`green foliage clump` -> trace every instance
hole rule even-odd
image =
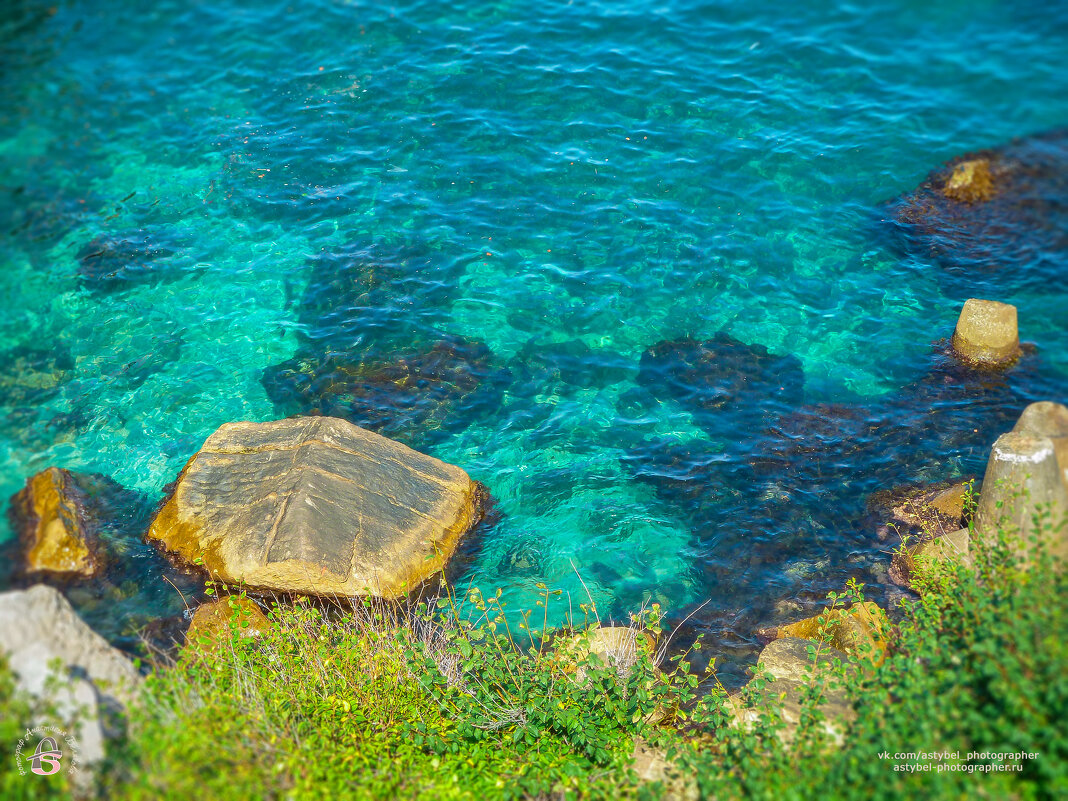
[[[20,756],[22,761],[22,772],[16,762],[16,747],[27,731],[45,721],[61,724],[64,729],[73,730],[76,721],[61,719],[52,706],[41,702],[17,690],[15,678],[4,654],[0,652],[0,748],[4,748],[4,753],[0,753],[0,797],[6,801],[35,801],[39,799],[67,798],[71,795],[70,777],[65,769],[49,776],[28,776],[29,770],[26,759],[36,747],[37,739],[33,738],[25,741],[28,745]]]
[[[845,682],[857,715],[840,748],[830,748],[814,726],[789,748],[770,735],[777,727],[773,720],[761,734],[725,740],[725,747],[702,750],[691,763],[708,798],[838,799],[969,798],[1058,799],[1068,797],[1068,607],[1068,576],[1036,536],[1029,545],[1026,565],[1020,558],[1021,548],[1011,533],[998,532],[992,542],[980,543],[972,531],[974,562],[920,563],[914,576],[920,599],[903,601],[903,616],[884,664],[858,671],[845,664],[830,672]],[[861,600],[855,585],[851,600]],[[809,713],[818,716],[818,709],[810,703]]]
[[[568,631],[531,631],[522,623],[527,648],[520,648],[510,631],[498,596],[487,602],[475,595],[476,620],[446,597],[402,614],[395,608],[368,604],[349,613],[306,604],[273,609],[271,628],[256,637],[237,625],[220,646],[208,639],[189,644],[175,667],[160,667],[149,677],[143,704],[133,712],[127,751],[109,778],[108,795],[129,798],[187,798],[196,793],[214,798],[524,798],[564,794],[578,798],[633,797],[637,787],[629,768],[635,735],[659,736],[647,720],[651,715],[682,717],[698,682],[684,667],[666,674],[654,666],[655,653],[636,650],[623,670],[619,659],[603,662]],[[554,637],[569,647],[549,647]],[[655,613],[644,621],[655,628]]]

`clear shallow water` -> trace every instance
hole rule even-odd
[[[749,629],[780,599],[806,599],[867,572],[882,546],[860,522],[865,494],[889,484],[981,473],[989,444],[1028,398],[1068,397],[1068,288],[980,276],[962,293],[930,258],[900,250],[886,232],[880,204],[917,186],[931,169],[957,154],[1066,124],[1068,7],[1039,3],[883,2],[860,4],[570,3],[239,4],[69,2],[50,15],[44,3],[24,2],[3,12],[0,127],[0,347],[22,390],[8,394],[0,434],[0,496],[48,465],[107,473],[126,486],[157,495],[217,425],[235,419],[267,420],[298,411],[351,410],[350,416],[465,468],[492,490],[502,516],[466,576],[487,589],[503,587],[514,607],[531,606],[537,580],[597,600],[602,613],[618,617],[653,599],[682,615],[710,597],[696,624],[744,650]],[[795,359],[804,379],[798,396],[747,395],[744,403],[715,411],[642,365],[642,354],[660,342],[720,333]],[[980,388],[948,399],[916,386],[936,363],[930,343],[949,334],[967,294],[1014,302],[1038,355],[1007,392]],[[817,404],[848,405],[857,427],[828,414],[826,472],[775,454],[777,415]]]

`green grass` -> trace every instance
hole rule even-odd
[[[270,630],[258,637],[235,632],[218,643],[191,642],[175,665],[156,664],[128,721],[128,737],[112,747],[109,763],[96,772],[100,795],[117,799],[393,798],[658,798],[666,788],[639,783],[630,763],[637,736],[667,751],[701,797],[723,799],[983,798],[1052,799],[1068,797],[1068,613],[1068,579],[1042,554],[1022,570],[1004,537],[998,545],[978,549],[976,566],[920,564],[921,599],[906,603],[883,665],[842,666],[812,678],[797,742],[787,748],[776,736],[777,718],[769,713],[750,731],[732,726],[725,692],[712,675],[695,676],[684,654],[655,667],[659,655],[634,647],[606,664],[583,647],[584,629],[538,630],[528,614],[513,632],[497,598],[445,596],[429,607],[406,610],[368,605],[345,613],[301,603],[272,610]],[[840,748],[831,748],[819,724],[818,702],[830,682],[844,682],[858,713]],[[9,741],[34,714],[0,667],[0,736]],[[998,761],[967,755],[982,751],[1038,753],[1010,772],[991,772]],[[27,797],[28,782],[6,763],[0,770],[3,798]],[[635,617],[636,626],[660,634],[656,608]],[[758,704],[774,694],[760,678],[746,693]],[[959,752],[959,758],[911,759],[895,755],[916,752]],[[861,589],[854,584],[832,606],[861,599]],[[554,603],[555,594],[543,588],[539,606]],[[39,794],[63,789],[34,785]]]

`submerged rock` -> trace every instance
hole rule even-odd
[[[67,349],[61,346],[46,350],[27,346],[20,346],[0,352],[0,405],[9,407],[32,406],[45,402],[55,396],[74,368],[74,361]]]
[[[281,414],[321,415],[338,417],[410,444],[425,445],[444,432],[458,431],[487,409],[499,405],[506,376],[496,365],[486,344],[444,332],[437,326],[465,267],[464,260],[446,260],[430,246],[376,241],[367,243],[350,243],[322,250],[310,259],[310,278],[299,300],[300,346],[292,359],[265,369],[260,381]]]
[[[901,468],[915,463],[918,454],[925,454],[927,459],[944,460],[955,454],[985,454],[993,438],[1013,424],[1019,408],[1027,403],[1035,387],[1041,387],[1037,361],[1025,347],[1022,359],[1006,370],[976,370],[961,363],[945,349],[939,349],[933,354],[929,370],[921,377],[883,399],[873,407],[872,424],[879,435],[876,440],[883,453],[875,466],[886,487],[901,483],[905,476]]]
[[[707,633],[720,632],[715,646],[722,649],[748,637],[768,617],[759,612],[730,616],[727,609],[760,610],[771,582],[782,596],[821,598],[862,569],[870,571],[878,601],[887,588],[885,559],[874,557],[896,533],[887,524],[896,522],[898,533],[951,532],[961,528],[963,491],[959,478],[933,483],[960,472],[966,461],[985,454],[997,433],[1012,426],[1019,408],[1044,389],[1037,357],[1027,357],[1003,371],[977,371],[961,364],[942,348],[932,352],[927,371],[898,391],[858,404],[823,404],[792,409],[764,425],[738,431],[746,446],[736,449],[728,442],[695,438],[683,443],[672,437],[649,438],[627,448],[621,463],[634,478],[653,487],[665,513],[681,519],[693,531],[688,551],[712,604],[695,612],[690,624]],[[873,558],[863,567],[853,557],[867,554]],[[840,548],[845,537],[850,550]]]
[[[331,351],[358,354],[367,351],[389,351],[404,348],[422,349],[442,336],[437,327],[441,308],[449,302],[465,265],[461,262],[448,262],[427,246],[378,242],[353,243],[322,250],[310,259],[310,277],[299,302],[298,319],[305,332],[300,335],[317,352]]]
[[[422,441],[436,430],[452,430],[463,425],[477,406],[495,405],[500,391],[489,349],[482,343],[455,336],[437,342],[427,349],[357,356],[331,351],[320,353],[304,349],[293,359],[265,370],[262,381],[268,395],[282,412],[338,417],[387,436],[398,437],[410,442]]]
[[[511,546],[498,563],[498,572],[507,575],[528,577],[539,575],[543,572],[544,567],[539,542],[533,538],[525,538]]]
[[[772,354],[765,346],[740,342],[721,331],[710,340],[700,341],[690,338],[661,342],[647,350],[641,357],[638,382],[660,401],[675,401],[694,416],[695,421],[713,436],[728,436],[733,440],[772,418],[776,411],[784,412],[800,404],[803,396],[804,375],[800,361],[795,356]]]
[[[342,597],[369,596],[400,598],[443,569],[461,539],[481,518],[484,490],[462,470],[336,418],[310,417],[263,423],[230,423],[219,428],[184,468],[172,493],[152,523],[147,537],[189,564],[199,564],[219,581],[283,592]]]
[[[529,399],[548,398],[573,394],[583,389],[613,386],[632,378],[635,371],[632,358],[608,349],[591,347],[581,340],[548,343],[531,340],[515,355],[514,382],[509,389],[510,395]]]
[[[1027,281],[1038,284],[1050,282],[1064,284],[1068,269],[1068,129],[1063,129],[1016,140],[997,148],[964,154],[931,173],[920,187],[889,205],[905,249],[922,257],[933,257],[957,282],[973,288],[992,279],[1015,284]]]
[[[23,571],[28,574],[43,573],[92,576],[100,572],[102,556],[98,540],[89,533],[93,526],[92,513],[85,495],[70,472],[52,466],[28,479],[24,488],[12,497],[9,510],[12,526],[23,545]]]

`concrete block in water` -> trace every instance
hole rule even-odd
[[[1018,533],[1021,539],[1020,552],[1025,555],[1032,536],[1039,532],[1050,543],[1052,552],[1063,559],[1068,557],[1068,490],[1062,480],[1062,472],[1058,464],[1052,440],[1048,437],[1015,431],[1000,436],[992,448],[984,478],[975,521],[975,529],[980,539],[991,542],[1000,526],[1008,532]],[[1047,519],[1041,520],[1037,533],[1034,518],[1037,512],[1048,512],[1048,521],[1054,528],[1052,535],[1042,531]]]
[[[1020,353],[1016,307],[999,302],[972,298],[966,301],[960,314],[952,340],[953,351],[958,358],[969,364],[986,367],[1001,367],[1014,363]]]
[[[1047,401],[1033,403],[1026,407],[1014,427],[1012,431],[1047,437],[1051,439],[1063,482],[1068,490],[1068,407],[1061,404]]]

